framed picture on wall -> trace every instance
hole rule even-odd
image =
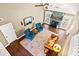
[[[33,16],[28,16],[30,17],[26,17],[23,19],[24,25],[25,26],[31,23],[33,23],[31,22],[35,19],[34,18]]]

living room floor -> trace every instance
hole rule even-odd
[[[14,56],[32,56],[31,52],[30,54],[29,52],[30,51],[28,51],[22,46],[21,46],[19,42],[25,38],[23,37],[18,40],[16,40],[13,42],[7,47],[6,48],[11,55]],[[48,29],[48,30],[56,33],[59,34],[60,39],[62,36],[62,38],[66,38],[67,36],[66,31],[62,29],[62,30],[54,28],[46,24],[41,25],[44,26],[42,27]],[[62,34],[60,34],[61,31]],[[60,32],[59,33],[59,31],[60,31]]]

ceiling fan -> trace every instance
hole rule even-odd
[[[38,3],[40,4],[36,4],[35,7],[42,7],[46,9],[48,9],[49,4],[47,3]]]

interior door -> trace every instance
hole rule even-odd
[[[8,42],[9,43],[14,42],[12,41],[16,40],[16,34],[14,29],[12,25],[12,23],[10,23],[0,26],[0,29],[4,36]]]

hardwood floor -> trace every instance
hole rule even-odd
[[[12,56],[32,56],[32,54],[28,52],[25,48],[20,45],[19,42],[25,38],[23,37],[21,38],[20,39],[13,42],[7,47],[6,48]],[[57,29],[52,27],[45,24],[43,24],[43,28],[45,28],[49,30],[58,34],[59,34],[60,39],[66,38],[67,36],[66,31],[62,29]],[[57,41],[61,44],[61,42],[64,40],[61,40]]]
[[[16,40],[13,42],[7,47],[6,48],[11,55],[14,56],[32,56],[32,54],[30,53],[23,47],[19,44],[19,41],[23,39],[22,37],[20,40]]]
[[[63,46],[64,42],[69,34],[66,32],[66,30],[59,28],[54,28],[45,24],[43,24],[44,25],[42,26],[50,31],[54,32],[54,33],[58,34],[59,39],[58,39],[57,43]]]

